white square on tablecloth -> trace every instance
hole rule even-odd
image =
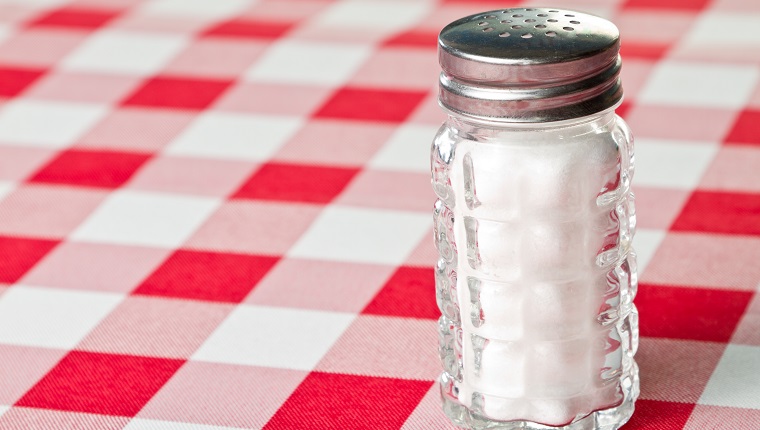
[[[430,172],[430,153],[432,142],[438,130],[439,126],[407,124],[401,126],[397,130],[371,160],[369,165],[375,168],[421,172]]]
[[[314,222],[310,228],[290,250],[287,256],[314,259],[398,265],[402,263],[428,231],[432,224],[432,216],[426,213],[373,209],[364,209],[333,205],[326,208]]]
[[[713,10],[708,13],[701,14],[695,21],[681,43],[693,46],[724,46],[747,49],[760,47],[760,32],[756,31],[760,26],[760,15],[749,13],[723,12]],[[717,28],[715,23],[728,23]]]
[[[335,2],[311,22],[315,25],[321,27],[343,28],[346,32],[355,31],[361,31],[365,29],[375,29],[400,30],[419,23],[421,19],[436,6],[431,2],[411,2],[404,0],[384,0],[380,2],[352,1],[343,1]]]
[[[202,115],[169,144],[164,151],[169,154],[199,156],[240,160],[265,160],[269,158],[300,128],[302,121],[293,117],[210,112]]]
[[[245,7],[251,4],[251,0],[215,0],[211,1],[207,0],[153,0],[143,3],[135,12],[160,15],[177,16],[191,16],[205,18],[212,18],[216,19],[230,16],[242,11]]]
[[[343,44],[343,45],[285,40],[271,45],[245,74],[244,79],[251,81],[292,83],[296,84],[339,85],[347,81],[370,55],[372,51],[368,46]]]
[[[7,195],[14,190],[16,186],[14,182],[8,181],[0,181],[0,200],[1,200]]]
[[[635,173],[633,183],[638,186],[650,186],[662,188],[681,189],[691,190],[696,188],[703,174],[718,151],[720,144],[695,143],[658,139],[648,139],[640,138],[635,140]]]
[[[742,108],[748,100],[760,76],[760,71],[757,66],[743,65],[735,65],[664,60],[656,66],[639,94],[637,102],[654,104],[718,108]],[[674,127],[688,127],[688,124],[673,124]]]
[[[70,146],[85,133],[101,118],[107,113],[107,108],[101,105],[80,103],[69,103],[46,101],[31,101],[22,99],[7,103],[0,112],[0,142],[23,145],[62,148]]]
[[[229,430],[238,430],[238,427],[230,427],[214,425],[195,424],[172,421],[151,420],[149,419],[133,418],[123,430]]]
[[[710,379],[698,402],[699,404],[752,409],[760,409],[760,347],[756,346],[729,344],[724,352],[722,357]]]
[[[223,363],[307,370],[313,369],[320,360],[355,318],[355,314],[272,307],[242,305],[237,307],[196,352],[191,359]]]
[[[11,25],[5,24],[0,24],[0,41],[3,41],[7,39],[10,35],[14,34],[14,29]]]
[[[0,296],[0,343],[66,349],[74,348],[124,297],[120,294],[78,291],[37,287],[20,286],[16,285]]]
[[[189,39],[182,36],[163,34],[114,30],[101,30],[88,37],[80,46],[61,61],[60,68],[67,70],[114,73],[146,76],[156,74],[177,54],[185,47]]]
[[[119,190],[109,196],[70,236],[72,240],[130,245],[139,245],[174,248],[181,246],[217,207],[220,203],[217,199],[125,190]]]
[[[633,241],[633,246],[637,255],[637,265],[639,278],[643,274],[645,269],[649,263],[666,234],[666,232],[661,230],[647,229],[637,228]]]

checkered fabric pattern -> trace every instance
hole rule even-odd
[[[436,34],[445,24],[466,14],[531,2],[438,0],[0,0],[0,429],[447,429],[434,381],[439,372],[434,295],[429,143],[444,117],[436,105]],[[636,243],[640,258],[641,398],[628,429],[760,430],[760,3],[754,0],[579,0],[560,4],[613,19],[622,31],[626,100],[620,110],[636,134],[638,233]]]

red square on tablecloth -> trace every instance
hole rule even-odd
[[[330,428],[343,429],[356,428],[357,422],[367,429],[400,428],[431,386],[432,382],[337,374],[318,372],[312,372],[299,386],[267,424],[264,428],[269,430],[282,429],[292,430],[313,429],[316,422],[320,428]]]
[[[245,38],[270,39],[277,39],[293,27],[295,23],[249,20],[231,20],[220,23],[204,32],[204,36],[215,36]]]
[[[200,110],[205,109],[231,85],[232,81],[203,79],[193,79],[170,77],[157,77],[150,80],[124,101],[124,105],[137,106],[161,107]]]
[[[0,236],[0,282],[10,283],[14,283],[30,269],[59,242],[55,241],[25,238],[8,237]]]
[[[134,416],[182,365],[185,361],[168,359],[72,351],[59,362],[55,367],[18,401],[17,406],[85,412],[109,415]]]
[[[636,409],[629,423],[625,426],[626,430],[650,430],[673,429],[682,429],[695,406],[695,404],[640,399],[636,403]]]
[[[407,47],[428,48],[434,51],[437,47],[438,32],[434,31],[430,31],[410,30],[396,35],[389,39],[385,43],[386,46],[398,46]]]
[[[134,293],[138,294],[235,303],[243,300],[246,296],[277,261],[276,257],[182,250],[178,250],[138,287]]]
[[[146,154],[127,152],[105,151],[93,151],[72,149],[61,153],[46,166],[31,178],[32,182],[54,183],[71,185],[110,188],[115,188],[127,181],[142,164],[151,157]]]
[[[360,88],[343,88],[334,94],[332,98],[327,101],[314,116],[318,118],[333,118],[363,120],[370,120],[394,122],[403,122],[422,101],[427,93],[423,91],[401,91]]]
[[[33,27],[39,27],[43,26],[50,27],[77,28],[87,28],[94,29],[102,26],[118,15],[118,12],[87,8],[65,7],[50,12],[40,17],[28,24]]]
[[[341,192],[358,171],[358,169],[307,165],[276,163],[268,163],[261,167],[236,193],[232,198],[239,198],[286,201],[297,201],[311,203],[328,203]]]
[[[17,95],[44,74],[44,70],[12,67],[0,67],[0,96],[8,97],[12,97]]]
[[[381,315],[433,319],[439,319],[440,313],[435,298],[435,284],[433,268],[402,267],[398,269],[374,298],[365,308],[363,313]]]
[[[710,0],[626,0],[623,5],[624,8],[644,8],[667,9],[694,11],[699,11],[705,9],[710,2]]]
[[[705,191],[700,190],[693,193],[685,205],[681,213],[671,228],[674,231],[712,232],[717,233],[747,235],[760,235],[760,194]]]
[[[635,302],[640,311],[640,331],[642,336],[661,337],[722,342],[728,342],[748,305],[754,293],[747,291],[720,290],[701,288],[693,288],[645,284],[640,284]]]
[[[741,113],[736,120],[731,130],[725,139],[725,142],[730,143],[738,143],[755,144],[760,145],[760,110],[748,110],[741,111]]]

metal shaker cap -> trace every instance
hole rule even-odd
[[[581,117],[602,111],[618,104],[622,98],[622,88],[620,82],[619,31],[614,24],[597,16],[563,9],[534,7],[503,9],[472,15],[453,22],[442,29],[438,39],[438,52],[441,67],[439,101],[443,108],[460,115],[486,120],[512,122],[549,122]]]

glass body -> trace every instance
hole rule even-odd
[[[443,368],[440,384],[445,412],[456,425],[478,429],[617,429],[630,418],[638,391],[638,369],[633,358],[638,344],[638,315],[633,302],[637,286],[636,259],[630,243],[635,229],[635,211],[630,186],[633,173],[633,140],[627,125],[610,109],[596,115],[562,122],[530,124],[479,122],[451,115],[436,135],[431,150],[432,184],[438,198],[434,207],[435,244],[440,255],[436,268],[436,296],[442,315],[439,321],[439,350]]]

